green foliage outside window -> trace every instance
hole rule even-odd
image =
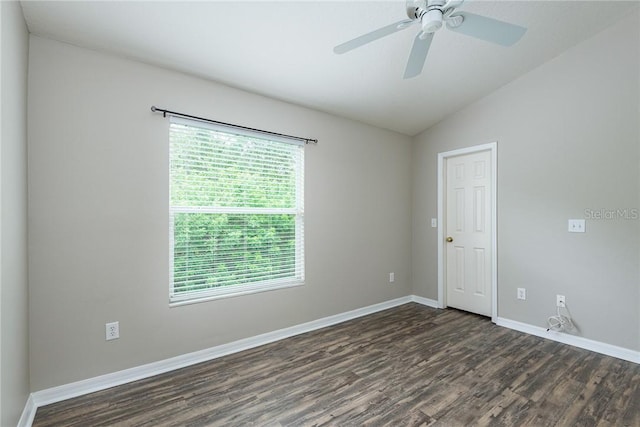
[[[175,215],[174,248],[174,281],[177,292],[191,291],[215,287],[250,283],[261,280],[291,277],[295,272],[295,219],[293,215],[253,215],[184,213]]]

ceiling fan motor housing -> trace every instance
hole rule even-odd
[[[413,2],[407,1],[407,14],[411,20],[420,20],[423,33],[433,33],[442,28],[444,16],[443,10],[448,3],[444,0],[414,0]]]

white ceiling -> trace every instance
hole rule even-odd
[[[415,135],[451,113],[493,91],[612,24],[638,5],[638,1],[491,1],[467,0],[460,9],[514,23],[529,28],[523,39],[511,48],[497,46],[443,29],[436,34],[422,76],[404,81],[402,77],[413,39],[419,28],[415,26],[342,55],[335,55],[332,50],[335,45],[406,17],[403,1],[226,1],[144,1],[69,1],[22,1],[22,5],[28,28],[34,34],[67,42],[76,45],[113,53],[203,77],[257,93],[346,117],[409,135]]]

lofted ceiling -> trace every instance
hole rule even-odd
[[[22,7],[29,30],[33,34],[119,55],[195,75],[260,94],[352,119],[409,135],[415,135],[453,112],[486,95],[612,24],[638,6],[638,1],[541,1],[467,0],[459,9],[528,27],[528,31],[514,47],[505,48],[443,29],[436,33],[422,75],[403,81],[404,68],[418,27],[414,26],[343,55],[333,54],[334,46],[375,29],[406,18],[404,1],[73,1],[42,1],[22,0]]]

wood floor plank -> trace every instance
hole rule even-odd
[[[522,426],[640,426],[640,366],[634,364],[496,326],[486,318],[455,310],[437,310],[413,303],[175,371],[39,408],[32,426],[137,426],[162,427],[185,426],[266,426],[283,427],[306,426]]]

